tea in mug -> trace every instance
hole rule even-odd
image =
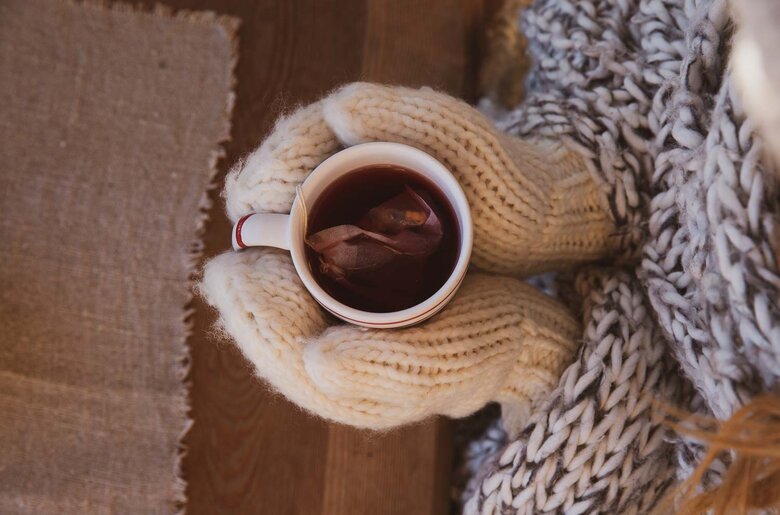
[[[373,165],[349,172],[327,186],[309,212],[306,235],[306,252],[309,266],[316,281],[327,293],[340,302],[359,310],[380,313],[399,311],[419,304],[434,294],[450,277],[458,258],[460,233],[455,212],[444,193],[426,177],[410,169],[391,165]]]

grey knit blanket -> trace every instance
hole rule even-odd
[[[652,404],[659,400],[725,419],[755,395],[773,388],[780,373],[780,277],[773,245],[779,213],[774,174],[762,157],[762,144],[743,108],[730,76],[729,59],[733,27],[725,0],[540,0],[523,14],[522,27],[534,56],[527,99],[519,107],[496,121],[501,128],[517,136],[561,139],[588,158],[590,171],[602,181],[626,251],[625,266],[581,270],[576,280],[585,330],[581,351],[545,405],[535,415],[517,440],[510,442],[486,459],[468,491],[467,513],[647,513],[672,484],[688,475],[702,454],[697,445],[668,433]]]

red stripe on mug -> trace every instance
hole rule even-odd
[[[236,226],[235,234],[236,236],[236,241],[238,245],[241,249],[245,249],[248,247],[244,243],[241,236],[241,231],[244,223],[247,219],[253,215],[253,213],[249,213],[251,214],[246,215],[239,220]]]

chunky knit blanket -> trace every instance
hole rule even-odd
[[[487,458],[468,493],[467,513],[646,513],[675,481],[687,475],[702,454],[696,444],[670,437],[650,403],[657,399],[725,419],[757,394],[772,389],[780,373],[780,278],[773,244],[780,212],[774,193],[775,177],[763,158],[761,141],[745,114],[728,65],[733,28],[725,0],[539,0],[523,15],[522,26],[534,59],[525,102],[496,122],[515,136],[557,138],[586,158],[590,170],[603,184],[628,257],[638,257],[639,265],[581,271],[576,281],[585,329],[583,347],[546,404],[534,414],[520,436]]]

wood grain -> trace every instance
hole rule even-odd
[[[189,514],[401,514],[405,515],[446,513],[448,509],[451,439],[449,422],[439,419],[381,434],[372,433],[328,423],[309,415],[272,392],[252,374],[247,363],[227,340],[211,332],[215,314],[197,298],[194,303],[190,372],[193,426],[184,442],[188,452],[184,462]],[[173,8],[209,9],[241,18],[236,96],[231,142],[227,143],[218,184],[232,163],[260,143],[280,113],[312,101],[344,82],[363,79],[415,86],[430,85],[467,98],[474,90],[476,37],[482,18],[481,0],[226,0],[165,0]],[[216,191],[204,237],[206,258],[229,248],[229,226]],[[135,2],[150,8],[154,2]]]
[[[385,514],[438,514],[447,512],[452,462],[450,424],[440,420],[396,430],[385,434],[375,434],[335,425],[330,427],[325,470],[326,478],[323,495],[322,514],[378,513]]]

